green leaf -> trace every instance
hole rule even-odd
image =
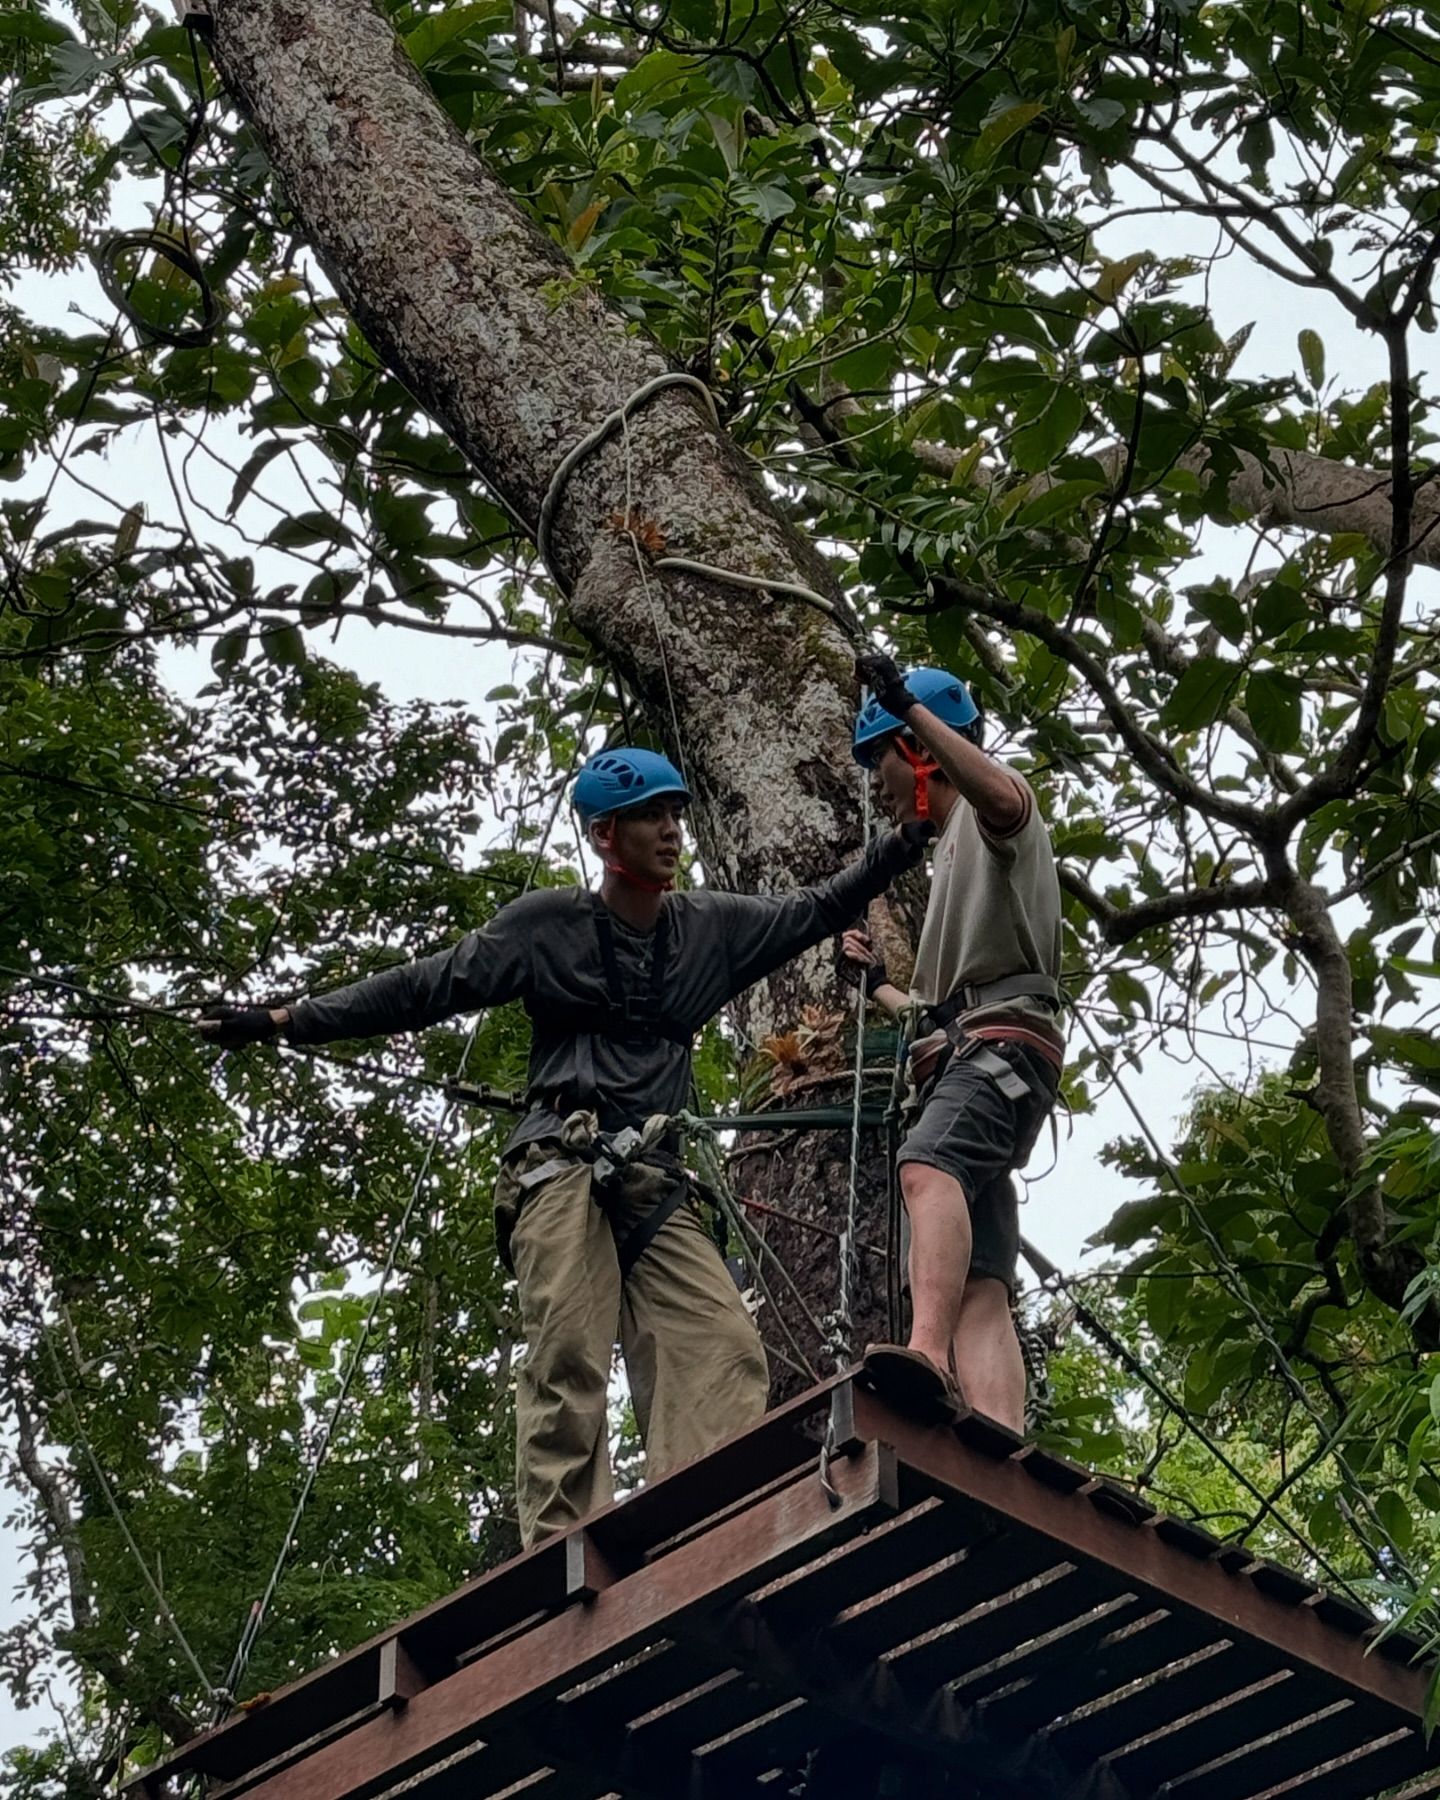
[[[252,454],[242,468],[237,478],[227,510],[227,517],[232,517],[252,491],[260,475],[269,464],[292,447],[286,440],[275,438],[262,443]]]
[[[506,6],[491,3],[454,6],[428,17],[402,37],[405,47],[417,66],[424,68],[442,52],[470,34],[488,27],[492,29],[509,22]]]
[[[743,210],[767,223],[783,218],[795,209],[796,201],[788,191],[776,184],[758,184],[741,176],[731,181],[731,193]]]
[[[1199,616],[1215,626],[1228,641],[1237,645],[1247,636],[1247,621],[1240,599],[1226,587],[1217,586],[1198,593],[1192,592],[1187,595],[1190,606]]]
[[[1162,722],[1180,731],[1198,730],[1215,722],[1230,703],[1242,672],[1236,664],[1214,657],[1200,657],[1187,669],[1162,710]]]
[[[1323,385],[1325,377],[1325,353],[1323,341],[1317,332],[1309,328],[1302,328],[1298,335],[1298,346],[1303,368],[1312,389],[1319,390]]]
[[[1086,1240],[1090,1247],[1130,1248],[1143,1239],[1149,1237],[1180,1212],[1181,1203],[1174,1194],[1162,1193],[1139,1200],[1124,1203],[1119,1207],[1105,1226]]]
[[[1011,98],[1001,98],[988,116],[978,140],[978,148],[982,155],[991,155],[1013,136],[1024,129],[1046,110],[1042,102],[1018,102]]]
[[[306,661],[307,653],[303,637],[297,625],[285,620],[267,618],[261,622],[261,643],[267,657],[279,666],[298,667]]]
[[[138,503],[127,510],[116,532],[114,554],[116,560],[123,560],[129,557],[136,547],[145,517],[144,505]]]
[[[58,21],[41,12],[29,10],[22,6],[0,14],[0,40],[20,40],[38,44],[53,45],[73,41],[73,35]]]
[[[1084,503],[1103,491],[1104,483],[1090,478],[1076,478],[1056,482],[1024,504],[1014,517],[1014,526],[1021,531],[1032,529],[1077,512]]]
[[[1267,748],[1282,753],[1296,749],[1301,736],[1301,689],[1294,678],[1275,670],[1259,670],[1251,673],[1246,686],[1245,709],[1258,737]]]
[[[310,512],[280,522],[267,536],[266,543],[284,549],[302,549],[325,543],[337,544],[353,548],[354,539],[349,530],[328,513]]]
[[[1403,1497],[1392,1488],[1375,1495],[1372,1504],[1382,1526],[1396,1547],[1402,1552],[1409,1549],[1414,1540],[1414,1524],[1411,1512]]]
[[[1093,292],[1106,302],[1113,300],[1138,270],[1153,259],[1150,251],[1142,251],[1114,262],[1105,262],[1091,284]]]
[[[211,651],[211,664],[215,672],[223,677],[233,671],[242,660],[248,646],[249,634],[249,625],[240,625],[224,633],[214,644]]]
[[[1049,466],[1070,443],[1084,418],[1085,404],[1080,393],[1071,384],[1056,387],[1040,415],[1015,433],[1010,446],[1012,458],[1017,467],[1028,472],[1037,472]]]
[[[1106,991],[1111,1001],[1119,1011],[1129,1014],[1139,1013],[1147,1017],[1153,1016],[1149,990],[1141,980],[1128,970],[1117,969],[1109,972],[1106,977]]]
[[[1288,582],[1272,581],[1261,590],[1255,605],[1254,619],[1257,632],[1262,638],[1271,639],[1278,637],[1295,625],[1310,620],[1311,608],[1302,591]]]

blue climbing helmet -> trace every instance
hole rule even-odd
[[[642,748],[622,747],[599,752],[586,762],[576,780],[572,801],[583,825],[588,826],[593,819],[630,809],[660,795],[675,794],[688,802],[691,796],[681,773],[663,754]]]
[[[904,682],[914,698],[945,723],[958,730],[973,724],[980,715],[965,683],[948,671],[924,666],[904,673]],[[853,755],[863,766],[872,767],[885,740],[906,729],[904,721],[883,708],[877,698],[871,697],[859,710],[854,727]]]

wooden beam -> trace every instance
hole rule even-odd
[[[744,1507],[770,1486],[818,1457],[818,1431],[835,1390],[848,1391],[847,1378],[833,1377],[765,1416],[758,1424],[668,1475],[664,1481],[605,1508],[585,1522],[583,1550],[576,1547],[574,1532],[547,1540],[277,1692],[264,1707],[203,1733],[135,1778],[125,1791],[138,1800],[157,1800],[173,1777],[196,1770],[228,1780],[269,1761],[328,1724],[352,1717],[375,1699],[375,1662],[385,1644],[399,1637],[416,1665],[435,1681],[637,1566],[660,1546],[698,1530],[727,1507]]]
[[[1327,1626],[1310,1605],[1294,1604],[1225,1569],[1212,1559],[1180,1553],[1162,1541],[1152,1523],[1128,1525],[1078,1495],[1064,1493],[1043,1476],[1027,1473],[1025,1454],[997,1457],[975,1448],[952,1432],[931,1429],[896,1415],[863,1388],[855,1389],[856,1432],[864,1439],[891,1443],[903,1463],[927,1475],[943,1489],[993,1509],[1003,1517],[1050,1539],[1059,1556],[1089,1558],[1121,1578],[1123,1584],[1143,1583],[1161,1605],[1191,1608],[1215,1623],[1227,1637],[1240,1631],[1341,1686],[1347,1699],[1362,1693],[1402,1714],[1395,1724],[1412,1723],[1423,1716],[1428,1671],[1366,1653],[1366,1642]]]
[[[477,1741],[494,1742],[542,1704],[649,1642],[658,1633],[671,1634],[697,1613],[724,1606],[750,1589],[847,1541],[890,1511],[892,1486],[885,1476],[886,1457],[872,1444],[831,1471],[841,1504],[833,1509],[817,1479],[807,1473],[771,1497],[654,1562],[634,1577],[598,1592],[593,1600],[544,1623],[415,1696],[402,1711],[371,1720],[307,1758],[303,1766],[287,1768],[245,1790],[252,1800],[344,1800],[357,1791],[367,1792]]]

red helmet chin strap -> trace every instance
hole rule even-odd
[[[672,890],[674,886],[673,877],[659,883],[641,875],[627,866],[603,840],[599,845],[603,867],[607,872],[639,890],[650,893],[661,894]],[[607,829],[606,835],[613,843],[613,822]]]
[[[602,854],[602,860],[605,870],[628,884],[646,892],[661,894],[672,890],[674,886],[673,878],[660,882],[654,881],[635,872],[611,854]]]
[[[915,805],[919,820],[926,821],[930,819],[929,793],[929,777],[939,772],[939,764],[931,755],[912,746],[904,734],[898,734],[895,739],[896,748],[912,769],[915,779]]]

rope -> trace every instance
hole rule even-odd
[[[536,547],[547,568],[558,583],[560,579],[552,554],[551,535],[554,517],[573,470],[623,428],[631,412],[656,394],[669,388],[684,387],[696,393],[704,402],[714,429],[719,430],[719,420],[713,397],[706,384],[693,375],[673,371],[658,375],[637,389],[596,427],[579,440],[564,456],[553,474],[542,502],[535,532]]]
[[[336,1399],[322,1431],[265,1589],[248,1616],[224,1684],[224,1695],[213,1723],[220,1723],[234,1704],[230,1697],[238,1691],[291,1551],[319,1475],[333,1444],[336,1428],[345,1407],[409,1226],[417,1207],[442,1132],[457,1101],[451,1093],[438,1114],[407,1201],[392,1237],[377,1287],[371,1297],[362,1328],[343,1373]],[[567,776],[557,787],[554,803],[520,895],[528,894],[541,865],[572,774],[591,725],[599,698],[599,688],[576,739]],[[465,1040],[455,1078],[460,1081],[488,1008],[476,1012]]]
[[[899,1253],[903,1237],[902,1224],[903,1207],[898,1158],[901,1139],[901,1127],[908,1072],[908,1054],[917,1008],[913,1003],[899,1023],[889,1099],[883,1118],[886,1137],[886,1275],[887,1331],[890,1342],[903,1342],[903,1284]]]
[[[865,1020],[869,1002],[863,980],[855,986],[856,1032],[850,1130],[850,1147],[845,1220],[839,1243],[839,1286],[832,1344],[837,1373],[842,1372],[854,1359],[853,1328],[853,1294],[856,1270],[854,1249],[859,1208],[859,1167],[862,1126],[865,1055]],[[870,784],[861,768],[862,827],[866,843],[870,840],[872,826]]]
[[[53,1366],[59,1394],[71,1415],[79,1445],[126,1547],[155,1603],[159,1613],[183,1658],[195,1675],[206,1697],[217,1704],[230,1698],[224,1690],[216,1687],[205,1670],[172,1609],[129,1526],[112,1487],[85,1430],[79,1410],[69,1388],[48,1324],[36,1307],[36,1322]]]
[[[103,291],[119,312],[146,337],[166,346],[176,348],[201,348],[212,343],[219,321],[219,306],[202,265],[188,247],[159,231],[152,229],[123,233],[108,239],[96,255],[97,272]],[[196,286],[201,296],[202,320],[197,326],[170,328],[143,317],[131,297],[140,277],[138,273],[126,284],[122,283],[117,267],[120,257],[134,250],[148,250],[168,262]]]
[[[696,1161],[701,1164],[701,1179],[714,1193],[725,1221],[735,1230],[749,1258],[751,1274],[797,1359],[802,1371],[813,1384],[821,1379],[791,1329],[764,1276],[761,1265],[764,1254],[769,1256],[788,1286],[822,1346],[826,1341],[826,1332],[809,1307],[784,1262],[761,1234],[752,1231],[731,1189],[713,1133],[704,1128],[691,1115],[681,1114],[672,1122],[688,1130],[696,1149]]]
[[[552,540],[554,519],[573,470],[619,431],[626,432],[627,491],[626,530],[641,564],[645,559],[633,531],[629,487],[628,421],[632,412],[660,392],[680,386],[701,397],[713,428],[719,433],[720,423],[712,391],[696,376],[671,370],[647,380],[565,454],[551,478],[542,501],[534,535],[539,555],[558,586],[566,587],[554,562]],[[698,576],[742,589],[768,592],[802,601],[830,617],[854,641],[862,641],[861,633],[829,599],[803,584],[740,573],[691,558],[667,555],[651,559],[653,568]]]
[[[691,783],[670,669],[670,662],[663,619],[646,572],[646,560],[635,531],[634,474],[627,402],[618,410],[623,448],[625,493],[623,518],[642,592],[649,615],[659,654],[674,747],[685,785],[689,788]],[[706,390],[706,397],[714,414],[713,401]]]
[[[1163,1406],[1202,1444],[1236,1482],[1261,1506],[1263,1516],[1270,1516],[1326,1576],[1353,1599],[1361,1600],[1354,1589],[1274,1503],[1207,1433],[1181,1401],[1174,1396],[1163,1381],[1147,1369],[1141,1357],[1120,1339],[1075,1291],[1070,1279],[1026,1238],[1021,1238],[1021,1251],[1045,1290],[1063,1292],[1081,1326],[1130,1374],[1153,1393]]]
[[[1182,1179],[1172,1159],[1168,1156],[1085,1016],[1076,1015],[1095,1052],[1117,1088],[1159,1163],[1166,1171],[1194,1223],[1208,1245],[1224,1285],[1252,1318],[1262,1339],[1273,1355],[1279,1375],[1324,1436],[1331,1435],[1331,1425],[1314,1403],[1228,1255],[1208,1218]],[[1331,1452],[1338,1470],[1350,1485],[1359,1504],[1394,1559],[1394,1565],[1418,1594],[1420,1583],[1342,1453],[1334,1447]],[[1394,1572],[1386,1567],[1383,1557],[1352,1518],[1356,1536],[1380,1575],[1387,1578]]]

